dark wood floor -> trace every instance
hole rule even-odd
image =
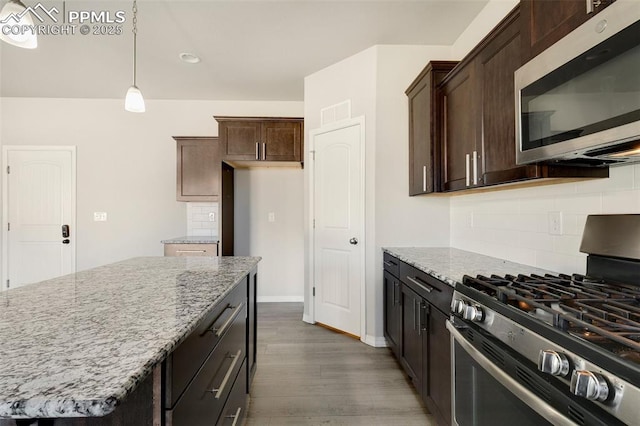
[[[373,348],[350,337],[302,322],[303,305],[299,303],[271,303],[258,305],[258,366],[253,384],[247,426],[316,425],[430,425],[436,423],[426,410],[398,364],[386,348]]]

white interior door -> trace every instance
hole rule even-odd
[[[314,320],[321,323],[357,336],[362,336],[363,291],[364,217],[362,142],[361,123],[312,135],[315,160],[313,164],[313,176],[314,256]]]
[[[26,284],[37,282],[70,273],[75,271],[75,152],[73,148],[62,149],[5,147],[4,157],[6,176],[3,198],[4,202],[4,237],[3,264],[4,288],[13,288]],[[68,226],[68,236],[63,234],[63,225]]]

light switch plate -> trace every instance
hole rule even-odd
[[[94,221],[107,221],[107,213],[105,212],[94,212]]]
[[[268,215],[268,221],[271,222],[275,222],[275,214],[274,212],[270,212]]]

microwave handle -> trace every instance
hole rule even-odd
[[[476,185],[478,184],[478,177],[477,168],[478,164],[477,163],[477,151],[473,151],[473,157],[472,161],[473,167],[473,184]]]
[[[495,365],[470,343],[466,340],[457,328],[447,319],[446,328],[450,331],[452,346],[452,356],[455,357],[455,347],[452,343],[456,343],[488,373],[509,391],[520,399],[528,406],[554,425],[576,425],[562,414],[515,380]],[[455,371],[452,375],[455,381]],[[453,390],[455,393],[455,382]]]

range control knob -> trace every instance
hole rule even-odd
[[[605,401],[609,396],[609,386],[603,376],[599,374],[584,370],[577,370],[573,372],[570,389],[572,393],[590,400]]]
[[[461,315],[464,313],[465,307],[468,304],[461,299],[453,299],[451,307],[452,313],[455,314]]]
[[[539,354],[538,363],[538,369],[543,372],[556,376],[562,376],[564,377],[568,375],[570,368],[569,362],[567,358],[564,354],[551,350],[541,350]]]
[[[477,306],[470,305],[466,305],[464,308],[463,317],[464,319],[477,322],[480,322],[484,320],[484,313],[481,307]]]

